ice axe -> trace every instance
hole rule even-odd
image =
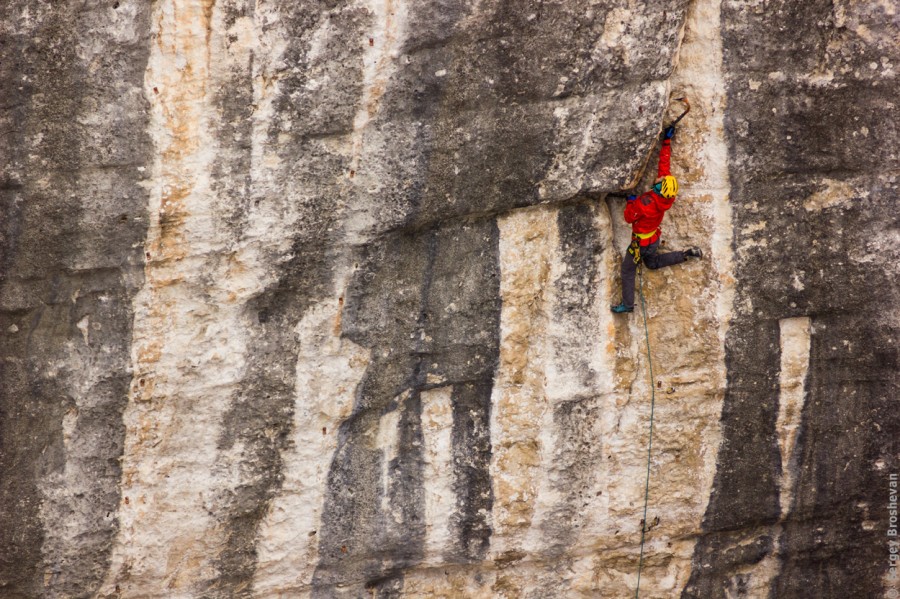
[[[674,120],[669,126],[675,126],[687,115],[691,108],[690,104],[687,97],[681,97],[674,100],[682,102],[685,104],[686,108],[683,113]]]

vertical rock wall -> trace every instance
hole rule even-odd
[[[897,468],[897,418],[887,407],[896,382],[895,316],[885,303],[896,291],[895,256],[896,130],[882,115],[894,110],[897,17],[890,3],[733,2],[729,0],[483,0],[332,0],[314,3],[235,0],[94,1],[63,6],[6,0],[0,34],[4,85],[0,241],[0,594],[4,597],[622,597],[634,594],[640,548],[651,388],[656,390],[654,445],[641,594],[648,597],[874,596],[886,589],[884,482]],[[682,193],[663,224],[666,250],[702,246],[704,260],[644,274],[649,351],[640,314],[613,317],[620,258],[629,241],[621,190],[651,185],[659,126],[678,111],[669,98],[685,94],[694,106],[672,146]]]
[[[153,155],[143,86],[149,49],[149,11],[141,4],[37,4],[29,2],[3,2],[0,38],[2,95],[0,159],[0,415],[0,591],[4,597],[66,597],[91,595],[98,587],[109,565],[110,547],[118,527],[125,426],[123,422],[131,381],[130,354],[135,318],[133,300],[144,279],[143,244],[147,233],[148,191]]]
[[[881,596],[886,590],[888,474],[898,469],[897,438],[898,414],[890,405],[896,394],[896,311],[883,301],[896,295],[897,183],[896,124],[885,116],[895,110],[898,12],[890,3],[813,2],[747,3],[723,1],[722,6],[728,105],[725,123],[730,159],[735,259],[735,311],[727,341],[728,384],[722,416],[723,437],[715,484],[686,597],[762,596]],[[804,393],[793,409],[800,409],[795,449],[786,457],[781,405],[792,319],[809,318]],[[775,567],[765,556],[778,555]]]

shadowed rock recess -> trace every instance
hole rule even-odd
[[[195,0],[44,2],[0,0],[0,358],[0,598],[630,597],[638,580],[651,391],[657,395],[640,597],[890,597],[900,583],[890,572],[891,483],[900,474],[898,332],[897,109],[900,9],[889,1],[585,0]],[[693,104],[672,145],[680,196],[663,225],[666,249],[701,246],[705,259],[643,274],[650,354],[640,313],[614,317],[620,259],[631,233],[621,216],[625,190],[652,183],[660,128],[677,114],[681,94]]]

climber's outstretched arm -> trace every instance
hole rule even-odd
[[[674,126],[671,126],[666,129],[659,156],[658,171],[657,178],[670,175],[671,139],[675,132]]]

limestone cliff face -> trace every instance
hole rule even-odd
[[[888,574],[889,480],[900,470],[897,357],[896,80],[900,18],[892,2],[685,0],[418,0],[317,1],[180,0],[50,3],[4,0],[0,37],[3,135],[0,139],[0,597],[629,597],[637,582],[652,387],[656,397],[648,524],[641,582],[641,597],[875,597],[900,587]],[[654,378],[650,377],[641,313],[613,317],[620,259],[631,233],[621,216],[624,190],[651,184],[659,128],[679,111],[669,100],[685,94],[693,103],[673,145],[680,197],[663,224],[667,250],[700,245],[706,258],[642,276]]]

